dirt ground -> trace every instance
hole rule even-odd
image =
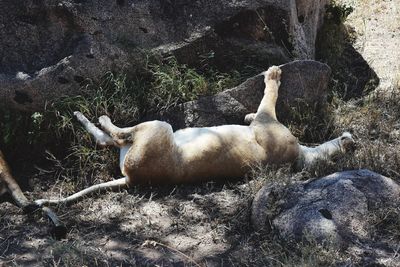
[[[350,26],[355,30],[357,37],[354,47],[363,57],[377,74],[380,80],[380,88],[384,90],[390,89],[392,85],[400,80],[400,2],[397,0],[382,0],[378,1],[372,0],[340,0],[339,2],[353,7],[354,11],[347,19],[346,24]]]
[[[133,188],[127,191],[109,193],[85,200],[70,207],[60,207],[54,210],[68,227],[67,238],[59,241],[52,238],[49,232],[51,224],[38,213],[31,216],[25,215],[12,204],[5,202],[0,203],[0,266],[312,266],[315,261],[312,255],[299,257],[282,262],[286,256],[291,244],[285,249],[279,241],[268,247],[265,242],[275,242],[275,237],[254,232],[249,221],[249,216],[251,201],[255,193],[265,181],[261,178],[256,180],[222,184],[208,183],[198,185],[149,188]],[[400,2],[396,0],[375,1],[371,0],[342,0],[341,2],[353,6],[355,11],[350,16],[347,23],[356,30],[358,37],[354,46],[376,72],[381,82],[380,88],[385,90],[400,82]],[[56,197],[64,194],[59,182],[49,183],[52,179],[48,174],[38,171],[30,182],[33,186],[27,194],[28,198],[35,199],[49,196]],[[388,266],[400,266],[398,252],[385,256]],[[354,266],[348,255],[339,261],[344,266]],[[356,258],[368,258],[363,251],[352,251]],[[353,106],[349,105],[347,110],[354,110]]]
[[[252,232],[248,220],[249,205],[255,190],[250,183],[241,183],[220,185],[212,183],[194,186],[180,186],[160,188],[144,188],[108,194],[84,201],[71,207],[61,207],[56,211],[68,228],[68,238],[58,241],[49,236],[50,224],[38,214],[28,217],[9,203],[1,203],[0,218],[0,261],[2,266],[131,266],[139,265],[182,266],[200,265],[217,266],[239,264],[242,259],[234,253],[244,249],[255,250],[247,244]],[[250,257],[242,260],[248,265],[253,261]],[[40,187],[29,196],[38,196]],[[39,176],[36,181],[36,185],[40,185]],[[238,233],[248,232],[247,236]],[[57,195],[55,191],[51,195]]]

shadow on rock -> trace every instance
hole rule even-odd
[[[354,29],[344,23],[347,17],[354,9],[345,5],[333,4],[329,6],[325,15],[323,26],[318,34],[316,44],[316,59],[327,63],[332,69],[332,78],[330,85],[333,91],[342,99],[347,100],[362,97],[375,89],[379,83],[379,79],[377,75],[370,65],[354,47],[353,44],[356,37]]]

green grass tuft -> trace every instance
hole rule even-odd
[[[146,64],[130,74],[117,74],[109,71],[98,83],[87,79],[82,83],[81,94],[74,96],[66,96],[53,103],[49,103],[43,112],[26,113],[7,110],[0,110],[0,145],[9,159],[21,169],[21,162],[25,165],[24,169],[38,165],[42,168],[51,169],[55,176],[68,183],[67,187],[72,191],[87,186],[96,182],[108,180],[119,175],[118,165],[115,148],[100,149],[96,147],[91,137],[74,118],[73,111],[80,111],[96,124],[98,116],[108,115],[116,125],[123,127],[135,125],[147,114],[163,112],[181,103],[193,100],[202,95],[209,95],[236,86],[241,80],[239,72],[223,73],[210,68],[206,71],[198,71],[183,64],[179,64],[175,58],[171,57],[163,59],[155,55],[148,55]]]

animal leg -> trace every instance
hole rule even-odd
[[[310,167],[316,164],[321,161],[328,161],[334,156],[340,153],[344,154],[346,153],[353,152],[356,148],[356,143],[351,134],[345,131],[341,136],[335,139],[326,142],[318,146],[314,147],[307,147],[300,144],[300,154],[295,165],[295,169],[299,171],[305,168]]]
[[[109,134],[116,142],[122,142],[130,136],[134,130],[136,126],[123,128],[120,128],[114,125],[109,117],[105,115],[104,115],[100,117],[99,118],[99,122],[103,130]]]
[[[23,193],[11,174],[11,170],[10,170],[8,165],[4,158],[4,156],[0,150],[0,187],[4,186],[5,191],[8,191],[15,202],[16,205],[23,209],[24,213],[30,213],[35,211],[40,207],[36,203],[29,201]],[[67,229],[63,223],[59,219],[55,213],[49,208],[42,208],[43,213],[53,222],[54,226],[52,230],[57,240],[58,239],[65,238],[66,232],[67,234]]]
[[[265,78],[264,79],[265,85],[264,96],[259,106],[256,114],[253,120],[262,120],[266,117],[274,119],[272,120],[277,120],[276,115],[275,106],[276,108],[276,103],[278,96],[278,91],[280,84],[281,73],[281,69],[276,66],[271,66],[264,74]],[[252,114],[250,117],[251,118]]]
[[[0,152],[0,187],[4,187],[1,189],[3,189],[1,193],[5,192],[9,192],[11,196],[15,202],[16,205],[28,212],[32,211],[28,209],[30,209],[31,208],[30,203],[21,190],[19,186],[11,174],[11,171],[1,151]]]
[[[111,137],[97,127],[86,118],[81,112],[75,111],[74,114],[76,117],[81,123],[88,132],[93,135],[95,139],[97,144],[101,146],[118,146]]]

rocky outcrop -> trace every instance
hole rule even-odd
[[[161,0],[150,1],[146,0],[86,1],[69,0],[61,1],[5,0],[0,3],[0,91],[1,102],[15,108],[29,110],[41,109],[46,101],[55,99],[63,95],[78,93],[85,79],[98,79],[108,70],[132,70],[143,62],[142,50],[153,50],[165,53],[172,53],[183,63],[198,64],[205,56],[222,68],[250,62],[257,60],[267,67],[271,64],[281,64],[292,58],[313,58],[316,33],[322,22],[324,6],[329,0],[293,0],[283,1],[271,0],[241,1],[225,0],[221,1],[211,0],[190,1],[186,0],[165,1]]]
[[[397,208],[400,203],[400,186],[391,179],[367,170],[356,170],[336,173],[316,180],[304,182],[297,182],[285,188],[272,184],[264,186],[257,194],[253,202],[252,211],[252,223],[257,230],[276,230],[286,239],[293,238],[299,240],[306,238],[312,238],[320,242],[332,242],[337,245],[346,247],[351,244],[367,244],[378,243],[382,240],[371,241],[372,231],[375,226],[372,220],[374,215],[386,209]]]
[[[265,84],[263,73],[249,79],[235,88],[224,91],[213,96],[202,97],[197,100],[184,103],[166,113],[147,117],[146,120],[158,119],[169,122],[176,129],[187,127],[203,127],[227,124],[243,124],[245,115],[249,113],[256,112],[264,93]],[[327,92],[327,87],[329,82],[331,71],[328,65],[316,61],[308,60],[302,61],[294,61],[281,66],[282,71],[281,84],[279,91],[278,101],[276,106],[278,119],[283,123],[290,118],[290,111],[291,107],[296,106],[296,101],[300,100],[306,106],[318,106],[322,108],[326,102]]]

